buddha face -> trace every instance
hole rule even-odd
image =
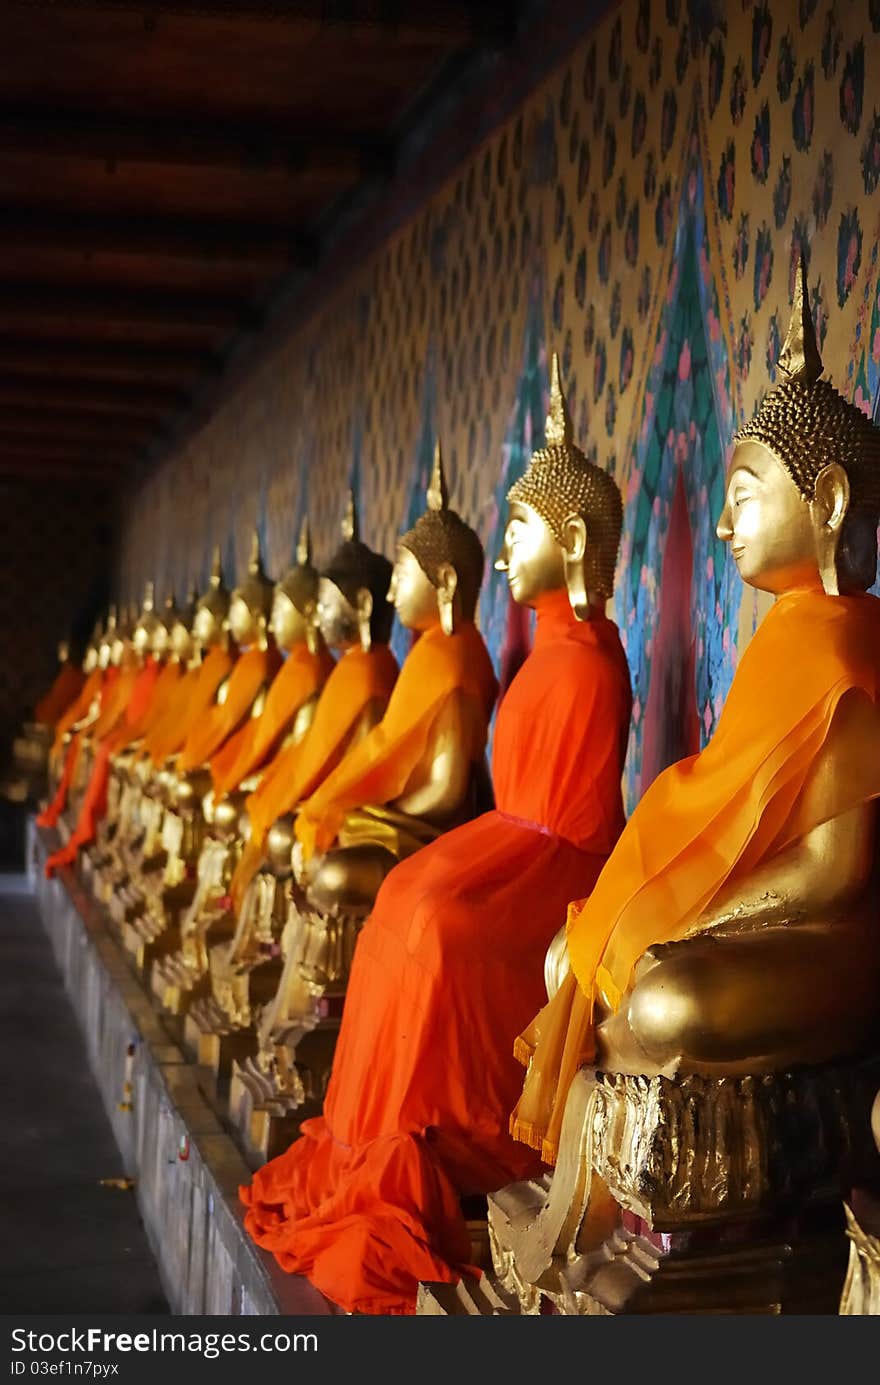
[[[279,647],[284,650],[290,650],[297,644],[306,640],[310,622],[307,615],[303,615],[287,594],[278,590],[274,595],[269,627]]]
[[[193,626],[193,634],[197,643],[203,647],[208,647],[218,642],[223,632],[224,623],[220,615],[205,605],[201,605],[195,615]]]
[[[718,538],[729,543],[741,577],[749,585],[776,595],[797,587],[819,585],[819,577],[814,522],[810,507],[780,461],[762,444],[750,439],[737,444],[730,466],[724,506],[717,525]]]
[[[143,657],[149,652],[151,644],[151,629],[145,622],[139,621],[134,630],[132,637],[132,642],[138,654]]]
[[[319,582],[317,609],[316,613],[319,628],[326,643],[335,648],[344,648],[358,642],[359,634],[357,612],[338,587],[329,579],[322,576]]]
[[[519,605],[534,606],[541,595],[565,587],[565,567],[562,549],[546,523],[531,506],[518,501],[510,502],[501,553],[495,565],[496,569],[506,572],[511,596]]]
[[[173,656],[183,663],[191,657],[193,650],[193,636],[183,620],[174,620],[169,637],[170,648]]]
[[[151,647],[151,651],[155,658],[163,659],[168,652],[170,644],[170,632],[163,620],[158,620],[152,634]]]
[[[406,628],[417,631],[423,631],[437,624],[439,620],[437,591],[411,550],[402,545],[398,545],[396,560],[393,569],[387,599],[392,603],[401,622]]]
[[[259,637],[260,631],[258,620],[247,603],[239,594],[233,593],[230,604],[228,621],[230,630],[235,641],[240,645],[249,645],[255,643]]]

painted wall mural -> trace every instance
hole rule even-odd
[[[542,438],[549,352],[558,348],[578,440],[590,457],[614,471],[627,502],[614,612],[626,642],[637,702],[625,780],[630,806],[661,767],[711,735],[739,655],[767,606],[744,588],[714,533],[730,436],[771,385],[788,319],[797,254],[805,248],[819,338],[831,380],[867,411],[880,407],[880,109],[880,5],[877,0],[799,0],[788,7],[737,0],[622,0],[526,102],[380,250],[329,294],[321,309],[260,366],[199,435],[144,485],[122,537],[120,595],[135,594],[148,576],[180,588],[206,576],[212,544],[220,543],[232,569],[243,564],[253,523],[264,533],[269,571],[279,573],[291,558],[300,516],[310,513],[319,561],[334,546],[346,486],[356,477],[365,539],[388,551],[418,508],[435,436],[442,438],[455,507],[478,527],[487,551],[487,580],[479,616],[501,676],[514,667],[531,633],[494,574],[507,487]]]

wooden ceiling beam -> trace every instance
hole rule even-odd
[[[42,406],[46,404],[79,412],[84,409],[112,413],[166,413],[186,407],[190,401],[188,393],[170,386],[145,383],[92,382],[86,381],[71,384],[51,375],[12,378],[0,372],[0,405]]]
[[[185,383],[198,376],[205,378],[219,373],[222,363],[210,352],[171,346],[159,349],[143,348],[122,343],[112,349],[84,340],[42,341],[38,338],[7,338],[0,341],[0,376],[26,377],[47,374],[56,379],[148,380],[152,383]]]
[[[30,331],[31,324],[40,320],[126,325],[159,325],[180,323],[210,329],[233,329],[251,324],[254,315],[246,303],[226,296],[202,295],[181,292],[170,293],[136,292],[105,287],[86,289],[40,283],[0,282],[0,320],[25,320]]]
[[[157,261],[169,259],[310,268],[318,262],[318,243],[300,229],[221,220],[75,213],[63,209],[42,210],[0,205],[0,248],[14,248],[63,250],[76,255],[119,254]]]
[[[320,129],[284,130],[240,123],[200,122],[190,116],[171,119],[159,116],[146,119],[71,109],[0,103],[0,150],[64,159],[76,158],[99,162],[112,174],[119,166],[154,165],[243,171],[255,174],[286,172],[293,174],[311,173],[346,181],[365,176],[390,174],[395,166],[393,141],[368,131]]]
[[[164,19],[189,18],[216,25],[222,19],[245,21],[250,25],[281,26],[288,30],[300,28],[304,37],[334,32],[360,42],[375,40],[378,44],[434,41],[445,44],[467,44],[490,41],[508,41],[514,31],[517,7],[513,0],[481,0],[477,5],[468,0],[405,0],[6,0],[8,7],[28,10],[132,13],[140,16],[145,24],[154,28]]]
[[[47,456],[39,458],[23,456],[0,449],[0,480],[19,480],[40,483],[49,480],[68,480],[73,483],[91,480],[113,486],[120,484],[126,474],[126,468],[105,465],[86,459],[72,463],[65,460]]]
[[[135,420],[99,414],[73,416],[67,412],[55,413],[49,410],[2,407],[0,411],[0,437],[30,437],[47,443],[97,445],[105,444],[108,448],[121,447],[144,447],[161,429],[152,421],[147,425]]]

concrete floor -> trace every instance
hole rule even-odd
[[[123,1177],[121,1160],[89,1068],[80,1033],[24,876],[0,874],[0,1087],[3,1136],[0,1140],[0,1313],[169,1312],[132,1192],[101,1186],[102,1179]]]

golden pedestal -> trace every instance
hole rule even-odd
[[[880,1196],[873,1196],[859,1191],[845,1207],[849,1245],[849,1263],[839,1309],[841,1315],[880,1315]]]
[[[504,1188],[490,1198],[488,1221],[494,1268],[491,1291],[524,1314],[601,1315],[631,1313],[836,1313],[847,1260],[842,1198],[852,1185],[877,1174],[878,1160],[870,1134],[869,1114],[880,1067],[875,1060],[799,1069],[769,1076],[642,1078],[580,1070],[568,1094],[558,1162],[554,1175]],[[426,1311],[438,1311],[435,1286],[425,1286]]]
[[[227,893],[234,857],[233,844],[209,837],[203,843],[199,858],[195,891],[190,904],[180,918],[180,947],[155,959],[150,974],[151,990],[162,1008],[174,1015],[183,1015],[196,997],[205,994],[209,987],[209,943],[233,935],[235,923]]]
[[[356,938],[367,913],[320,912],[311,906],[298,887],[293,887],[282,943],[284,965],[274,997],[259,1013],[257,1024],[258,1044],[255,1056],[233,1064],[230,1091],[230,1115],[247,1150],[256,1158],[272,1158],[272,1150],[283,1150],[298,1133],[301,1122],[320,1112],[332,1065]]]

